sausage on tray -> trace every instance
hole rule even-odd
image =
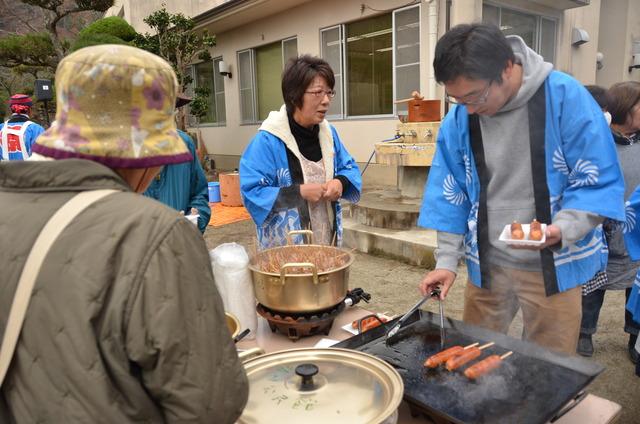
[[[521,223],[514,221],[511,225],[510,229],[511,231],[511,238],[515,240],[520,240],[524,239],[524,231],[523,231]]]
[[[530,240],[539,241],[542,239],[542,235],[541,224],[535,219],[531,222],[530,227],[529,238]]]

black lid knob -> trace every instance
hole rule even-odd
[[[302,378],[300,389],[305,391],[309,390],[313,390],[315,388],[312,377],[319,373],[319,369],[316,365],[308,363],[298,365],[295,369],[295,373]]]

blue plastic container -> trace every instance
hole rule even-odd
[[[214,203],[221,202],[220,186],[219,182],[209,182],[208,185],[208,192],[209,202]]]

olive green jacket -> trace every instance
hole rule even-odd
[[[233,423],[240,414],[248,397],[248,382],[225,323],[223,305],[215,285],[206,246],[197,228],[173,210],[154,200],[133,193],[123,180],[110,169],[91,161],[71,159],[45,162],[13,162],[0,165],[0,337],[3,333],[18,279],[35,238],[51,215],[77,192],[95,189],[122,190],[98,201],[73,220],[57,239],[45,260],[35,285],[18,345],[1,392],[16,423]]]

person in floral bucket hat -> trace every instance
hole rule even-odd
[[[247,379],[226,325],[222,301],[216,288],[205,244],[197,229],[174,210],[141,194],[164,165],[189,161],[191,155],[177,133],[173,116],[177,87],[176,77],[169,64],[153,54],[127,46],[103,45],[78,50],[61,61],[56,72],[57,112],[55,123],[36,141],[30,161],[10,162],[0,166],[0,221],[4,229],[0,240],[2,279],[0,283],[0,334],[4,333],[15,290],[27,257],[42,227],[60,207],[77,193],[105,188],[116,191],[93,203],[71,221],[52,245],[37,275],[18,342],[4,381],[0,398],[1,422],[31,423],[35,422],[172,423],[233,423],[241,413],[248,396]]]

